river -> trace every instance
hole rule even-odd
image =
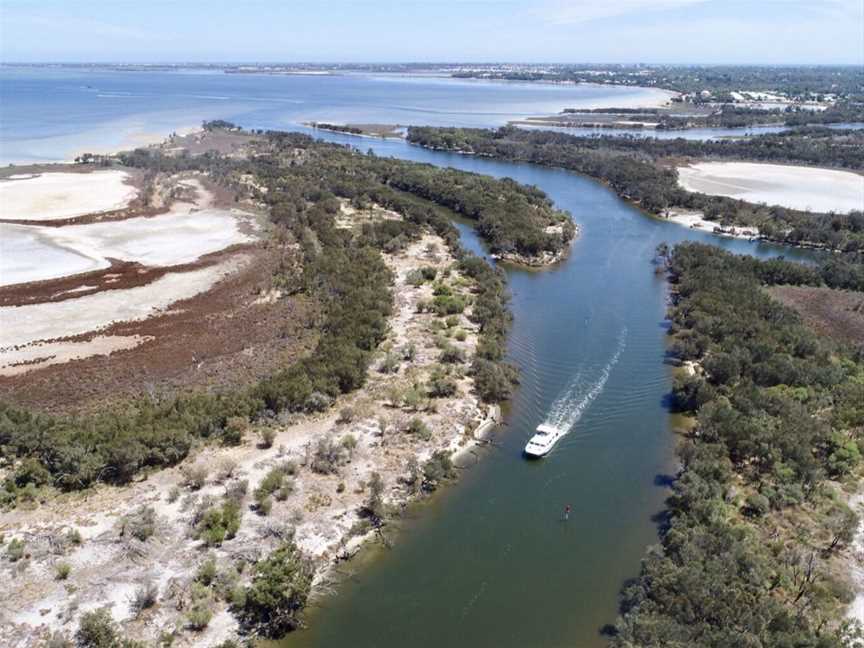
[[[373,549],[345,568],[356,575],[341,582],[338,593],[310,611],[310,628],[286,638],[284,647],[512,647],[603,646],[602,625],[614,622],[621,584],[637,574],[644,549],[657,540],[656,516],[663,508],[665,476],[675,472],[667,398],[671,385],[671,368],[664,363],[667,292],[664,279],[653,272],[651,261],[658,243],[694,239],[762,257],[778,255],[807,259],[807,252],[713,236],[645,216],[600,184],[566,171],[423,150],[400,142],[371,142],[376,153],[500,176],[539,186],[561,207],[569,211],[583,230],[566,261],[544,272],[507,268],[514,323],[508,346],[510,359],[521,368],[521,383],[508,409],[505,424],[495,432],[496,446],[479,452],[483,459],[461,473],[458,483],[408,512],[392,549]],[[537,425],[545,421],[572,428],[547,459],[530,462],[521,456],[522,447]],[[483,254],[482,245],[469,226],[459,228],[464,245]],[[331,140],[357,144],[353,137],[329,136]],[[563,508],[572,505],[570,520],[562,521]]]

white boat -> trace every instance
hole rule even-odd
[[[525,454],[532,457],[541,457],[547,454],[560,439],[565,435],[564,431],[550,425],[544,424],[540,424],[537,428],[535,433],[528,442],[524,449]]]

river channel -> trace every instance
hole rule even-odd
[[[596,182],[566,171],[423,150],[406,144],[330,136],[330,140],[373,148],[376,153],[514,179],[539,186],[580,225],[581,233],[566,261],[544,272],[507,268],[514,322],[508,345],[510,360],[519,367],[522,381],[508,408],[505,423],[494,432],[495,446],[481,450],[477,461],[461,472],[458,482],[408,512],[390,549],[372,548],[346,567],[336,596],[326,597],[309,612],[309,629],[294,633],[279,645],[286,647],[541,647],[574,646],[590,648],[607,643],[600,629],[616,619],[618,595],[623,583],[637,574],[645,547],[657,541],[656,515],[663,510],[665,476],[674,473],[674,436],[666,399],[671,387],[671,368],[664,363],[667,291],[663,277],[654,274],[651,262],[657,244],[694,239],[762,257],[781,255],[804,260],[807,252],[721,238],[648,217]],[[570,428],[569,434],[542,461],[529,461],[522,457],[522,446],[542,421]],[[484,254],[480,241],[468,226],[460,226],[463,245]],[[565,505],[573,507],[570,519],[562,520]]]

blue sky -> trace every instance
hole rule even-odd
[[[196,61],[488,61],[740,63],[864,63],[864,0],[318,0],[314,2],[251,0],[0,0],[0,61],[118,61],[141,62]]]

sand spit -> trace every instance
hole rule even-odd
[[[243,445],[231,448],[207,447],[185,463],[206,466],[207,482],[199,491],[187,488],[180,467],[161,471],[123,488],[101,486],[85,494],[61,495],[33,510],[18,509],[0,514],[0,533],[25,541],[29,558],[0,565],[0,586],[6,594],[6,604],[0,607],[0,645],[36,647],[53,631],[72,634],[83,611],[106,605],[130,638],[155,642],[163,632],[177,631],[173,646],[214,645],[236,632],[236,622],[222,599],[212,600],[213,617],[207,629],[196,633],[185,627],[195,570],[210,556],[222,570],[239,561],[248,563],[273,551],[286,533],[295,532],[298,545],[316,565],[314,593],[328,591],[334,565],[351,557],[361,543],[379,536],[358,525],[372,471],[383,476],[385,501],[396,507],[417,495],[405,481],[409,460],[423,461],[438,449],[466,452],[477,442],[477,430],[488,431],[494,412],[481,405],[472,393],[472,378],[460,377],[455,396],[434,400],[434,408],[393,404],[393,391],[424,383],[437,365],[440,352],[435,342],[441,320],[431,313],[418,311],[418,303],[432,297],[432,285],[413,286],[406,280],[411,271],[420,267],[452,268],[453,260],[440,238],[428,234],[403,251],[384,258],[394,274],[395,305],[388,336],[362,390],[340,400],[329,412],[316,418],[292,417],[272,426],[276,436],[271,449],[258,448],[255,432],[248,431]],[[251,511],[251,496],[244,499],[242,525],[236,537],[208,550],[194,535],[194,516],[211,497],[215,502],[240,481],[247,480],[250,493],[271,469],[290,460],[296,466],[289,493],[275,501],[268,517]],[[350,435],[357,444],[334,475],[312,471],[308,458],[320,439],[342,440]],[[143,543],[120,533],[122,519],[143,504],[152,506],[157,518],[155,535]],[[128,599],[147,581],[159,590],[156,606],[133,616]],[[464,313],[456,325],[467,335],[448,339],[470,356],[477,344],[477,330]],[[409,344],[416,348],[409,361],[406,355],[395,370],[380,370],[386,357]],[[451,268],[448,279],[457,291],[470,291],[470,281]],[[429,427],[429,436],[406,433],[407,423],[418,417]],[[83,538],[79,545],[53,541],[74,528]],[[66,581],[55,578],[55,567],[64,561],[72,568]],[[349,406],[355,414],[349,422],[337,421],[339,411]],[[246,583],[252,570],[245,569],[239,580]]]
[[[864,176],[852,172],[808,167],[742,162],[704,162],[678,168],[679,184],[688,191],[731,197],[754,203],[763,203],[806,211],[847,213],[854,210],[864,210]]]
[[[138,190],[129,183],[130,173],[118,170],[106,170],[87,173],[54,172],[35,175],[14,175],[0,181],[0,219],[39,221],[59,220],[124,208],[138,195]]]

